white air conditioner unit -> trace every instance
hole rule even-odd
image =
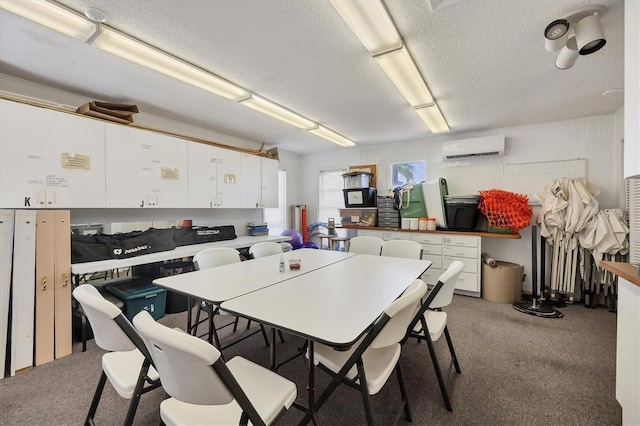
[[[487,137],[469,139],[449,141],[442,144],[442,155],[443,161],[448,161],[478,157],[499,156],[504,156],[505,136],[489,136]]]

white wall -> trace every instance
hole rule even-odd
[[[614,114],[573,120],[514,127],[462,135],[456,135],[456,140],[491,135],[506,135],[505,156],[470,160],[453,165],[441,163],[441,141],[452,139],[452,136],[364,147],[301,156],[301,202],[307,204],[310,223],[317,220],[318,186],[318,172],[323,170],[361,164],[377,164],[379,194],[389,190],[389,163],[410,160],[425,160],[428,168],[427,181],[443,176],[447,181],[450,194],[461,195],[476,194],[478,190],[502,188],[502,164],[537,162],[582,158],[587,160],[587,179],[603,191],[598,198],[601,208],[624,207],[619,200],[624,200],[622,182],[620,178],[622,143],[616,136],[616,122]],[[524,285],[525,290],[531,290],[531,227],[520,231],[522,238],[518,240],[483,238],[483,250],[498,259],[524,265],[527,278]]]

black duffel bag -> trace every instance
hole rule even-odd
[[[111,235],[103,234],[98,234],[96,238],[106,246],[112,259],[123,259],[157,252],[173,250],[176,246],[173,236],[173,229],[159,229],[151,228],[145,231],[134,231],[126,233],[119,233]]]
[[[71,234],[71,262],[74,264],[111,259],[111,255],[107,246],[102,242],[98,240],[98,234],[89,235]]]
[[[204,226],[200,226],[188,228],[174,228],[174,239],[177,246],[182,246],[228,240],[236,239],[235,227],[232,225],[227,225],[225,226],[216,226],[210,227]]]

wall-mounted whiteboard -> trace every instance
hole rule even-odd
[[[587,159],[570,160],[513,164],[507,163],[503,164],[503,184],[505,190],[528,196],[530,205],[539,205],[540,203],[533,196],[538,190],[555,179],[565,177],[572,178],[576,178],[580,177],[587,178]]]

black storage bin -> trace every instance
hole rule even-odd
[[[374,188],[358,188],[354,189],[343,189],[343,193],[345,205],[346,208],[353,207],[376,207],[377,195],[377,190]]]
[[[478,204],[480,199],[480,195],[471,195],[469,196],[445,196],[445,206],[448,229],[457,230],[470,231],[476,228],[479,215]]]

